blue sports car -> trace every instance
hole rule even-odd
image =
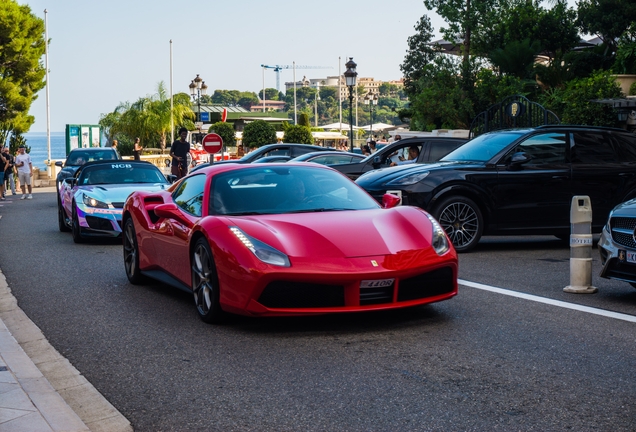
[[[153,192],[166,189],[170,186],[170,182],[157,167],[147,162],[116,160],[91,162],[81,166],[72,177],[64,179],[59,185],[58,216],[59,229],[63,232],[71,231],[75,243],[82,243],[86,237],[118,237],[122,234],[121,223],[123,206],[128,196],[135,191],[146,191]],[[174,181],[174,176],[169,176],[170,181]]]

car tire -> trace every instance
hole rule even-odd
[[[139,263],[139,249],[136,235],[136,231],[132,220],[129,216],[125,222],[122,237],[124,265],[127,278],[132,284],[139,285],[147,282],[148,278],[141,274]]]
[[[58,219],[59,231],[62,232],[70,232],[71,230],[66,224],[66,217],[65,212],[58,198]]]
[[[72,208],[72,225],[71,230],[74,243],[78,244],[80,243],[84,243],[84,239],[82,236],[78,218],[77,213],[77,207],[74,201],[73,203]]]
[[[200,318],[207,323],[219,323],[223,321],[225,314],[220,306],[220,300],[219,286],[216,268],[210,246],[205,238],[199,238],[195,244],[191,258],[192,287],[195,304]]]
[[[483,231],[483,217],[479,208],[475,202],[468,198],[461,196],[452,196],[442,200],[433,209],[432,214],[444,229],[452,242],[454,247],[457,252],[466,252],[474,248],[481,238]]]

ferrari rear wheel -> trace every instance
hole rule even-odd
[[[224,313],[219,304],[219,287],[216,269],[210,247],[206,239],[201,238],[196,242],[191,259],[192,267],[192,286],[195,304],[199,315],[202,320],[207,323],[218,323],[222,321],[224,317]]]
[[[474,248],[480,240],[483,230],[483,218],[480,210],[474,201],[468,198],[460,196],[451,196],[441,201],[435,208],[432,213],[446,232],[457,252],[465,252]]]
[[[128,218],[125,223],[122,237],[124,261],[126,276],[131,283],[136,285],[144,283],[147,279],[146,277],[141,274],[139,264],[139,252],[138,243],[136,237],[136,233],[132,219]]]
[[[79,223],[79,220],[77,214],[77,206],[73,201],[72,210],[72,230],[71,228],[73,240],[76,243],[84,243],[84,238],[82,237],[81,230]]]
[[[58,199],[58,219],[59,231],[62,232],[69,232],[71,231],[66,224],[66,215]]]

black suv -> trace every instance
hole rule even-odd
[[[431,136],[429,137],[419,137],[409,138],[397,141],[383,147],[374,153],[359,162],[345,164],[331,165],[331,167],[345,174],[354,180],[364,173],[372,170],[390,166],[393,162],[397,163],[402,159],[406,160],[408,157],[408,149],[413,146],[418,147],[418,156],[414,163],[421,163],[438,160],[466,142],[467,138],[460,138]]]
[[[600,232],[612,208],[618,204],[636,196],[636,135],[621,129],[565,125],[552,125],[533,128],[498,131],[478,136],[444,157],[437,163],[402,166],[373,171],[358,178],[357,183],[381,203],[383,194],[389,192],[400,196],[403,204],[418,206],[430,212],[444,228],[458,251],[467,251],[475,246],[482,235],[545,234],[567,237],[570,230],[570,209],[572,196],[585,195],[590,197],[593,210],[592,231]]]

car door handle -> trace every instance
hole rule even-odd
[[[551,177],[554,179],[569,179],[569,176],[562,176],[556,175]]]

